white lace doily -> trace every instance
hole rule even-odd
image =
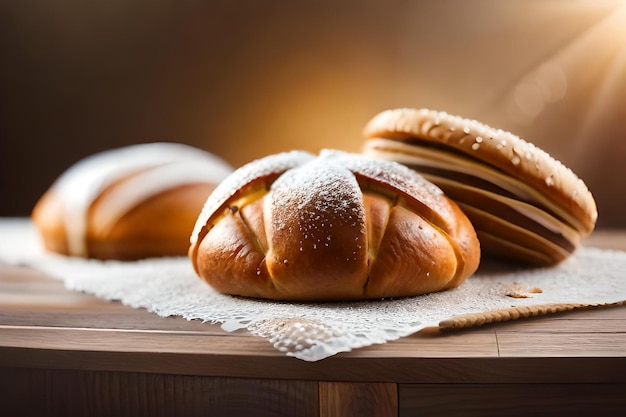
[[[513,307],[569,303],[590,305],[619,303],[626,300],[626,252],[583,247],[557,267],[521,270],[482,269],[457,289],[423,296],[394,300],[336,303],[298,303],[266,301],[227,296],[217,293],[196,276],[188,258],[150,259],[136,262],[100,261],[64,257],[44,253],[30,222],[26,219],[0,219],[0,261],[31,266],[63,281],[68,289],[85,292],[109,300],[118,300],[129,307],[144,308],[161,316],[177,316],[220,324],[225,331],[245,329],[268,340],[273,346],[286,354],[308,361],[317,361],[341,352],[373,344],[383,343],[403,337],[456,316]]]

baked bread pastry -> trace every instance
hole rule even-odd
[[[435,186],[410,169],[392,162],[371,160],[360,155],[325,149],[317,156],[300,150],[271,155],[243,166],[221,183],[209,197],[193,231],[189,253],[197,274],[219,292],[235,295],[280,300],[322,301],[375,299],[416,295],[448,289],[459,285],[478,268],[480,247],[473,227],[462,211]]]
[[[579,245],[581,240],[594,229],[597,216],[596,205],[592,195],[583,181],[564,165],[539,148],[511,133],[496,129],[476,121],[431,110],[402,108],[384,111],[372,118],[363,130],[367,139],[362,153],[370,157],[400,162],[412,168],[437,185],[462,208],[474,225],[481,243],[482,254],[540,265],[556,264],[569,256]]]
[[[60,254],[88,258],[130,260],[161,256],[185,256],[189,246],[189,238],[196,219],[207,197],[219,182],[233,171],[232,167],[214,155],[193,147],[177,143],[156,142],[119,148],[96,154],[81,160],[63,173],[43,195],[35,205],[31,217],[46,250]]]

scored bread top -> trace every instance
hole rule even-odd
[[[222,181],[209,196],[197,220],[189,242],[194,246],[201,240],[216,219],[218,213],[231,202],[241,196],[250,187],[256,185],[265,186],[259,182],[269,179],[273,180],[284,172],[292,168],[303,164],[316,157],[312,154],[302,151],[292,151],[268,156],[244,165]]]
[[[190,240],[189,256],[197,274],[219,291],[230,294],[265,298],[299,300],[341,300],[413,295],[445,289],[458,285],[476,270],[480,257],[480,246],[471,223],[456,204],[443,194],[441,189],[404,165],[335,150],[322,150],[318,156],[302,151],[293,151],[267,156],[244,165],[223,181],[209,196],[198,218]]]
[[[381,184],[406,197],[410,205],[420,211],[429,211],[428,218],[440,227],[444,226],[446,221],[438,211],[446,208],[438,199],[443,193],[438,187],[424,179],[422,176],[402,165],[394,162],[373,160],[335,150],[323,150],[318,158],[326,161],[324,169],[317,169],[314,174],[323,180],[325,170],[329,167],[340,166],[356,175]],[[218,185],[209,197],[197,221],[191,237],[191,244],[196,244],[219,217],[221,212],[239,198],[254,192],[248,188],[260,184],[261,187],[271,187],[275,180],[287,171],[313,162],[318,157],[305,151],[291,151],[268,156],[245,165],[238,169]],[[343,204],[341,199],[329,198],[326,204]],[[332,196],[332,182],[327,182],[329,196]],[[306,190],[302,190],[302,197],[306,196]]]
[[[383,138],[403,141],[411,139],[416,139],[448,147],[496,168],[530,185],[560,206],[565,214],[582,235],[587,235],[594,229],[597,218],[597,208],[594,198],[583,181],[567,167],[544,151],[532,144],[509,132],[494,128],[480,122],[442,112],[426,109],[399,108],[384,111],[373,117],[364,128],[364,135],[369,138]]]

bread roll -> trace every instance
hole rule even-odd
[[[363,153],[370,157],[400,162],[412,168],[437,185],[462,208],[474,225],[480,240],[483,255],[540,265],[553,265],[567,258],[579,245],[581,240],[594,229],[597,216],[596,204],[586,185],[571,170],[539,148],[511,133],[496,129],[479,122],[427,109],[393,109],[382,112],[369,121],[364,130],[366,140]]]
[[[462,211],[435,186],[404,166],[391,162],[371,160],[355,154],[326,150],[318,156],[299,151],[271,155],[243,166],[221,183],[209,197],[193,231],[189,255],[197,274],[219,292],[235,295],[280,300],[322,301],[337,300],[358,300],[410,296],[449,289],[459,285],[477,269],[481,250],[474,229]]]
[[[31,217],[46,250],[60,254],[88,258],[129,260],[161,256],[185,256],[189,246],[189,239],[195,222],[207,197],[219,182],[234,170],[226,162],[207,152],[183,144],[158,142],[130,146],[107,151],[90,156],[78,162],[61,175],[36,203]]]

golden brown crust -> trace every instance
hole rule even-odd
[[[596,203],[584,182],[563,164],[532,144],[508,132],[493,128],[477,121],[426,109],[416,109],[403,108],[383,111],[370,120],[363,131],[367,138],[383,138],[401,140],[416,138],[448,146],[496,167],[514,177],[528,183],[559,204],[564,210],[573,214],[573,218],[582,234],[587,235],[593,230],[597,217]]]
[[[39,234],[43,247],[48,251],[65,255],[69,255],[69,250],[67,242],[67,235],[62,220],[62,205],[60,200],[51,190],[47,190],[37,202],[32,211],[31,218],[35,227]]]
[[[198,214],[206,198],[214,188],[212,184],[191,184],[165,191],[145,201],[121,217],[114,227],[108,230],[103,230],[98,220],[98,199],[90,209],[86,241],[87,252],[86,257],[104,260],[112,259],[123,260],[131,260],[162,256],[186,256],[189,245],[189,237]],[[39,231],[44,247],[49,251],[65,255],[71,255],[67,242],[67,231],[64,227],[61,208],[61,202],[52,190],[48,190],[33,209],[32,219],[35,226]]]
[[[365,127],[364,133],[367,138],[363,151],[367,156],[400,162],[415,169],[441,188],[460,205],[472,222],[481,240],[482,253],[538,264],[548,265],[560,262],[574,251],[582,239],[593,230],[597,216],[595,201],[583,181],[560,162],[535,146],[508,132],[492,128],[479,122],[426,109],[403,109],[386,110],[375,116]]]
[[[232,168],[222,160],[202,150],[178,143],[154,142],[114,149],[89,156],[78,162],[63,173],[42,196],[33,209],[31,216],[34,226],[38,230],[45,250],[65,255],[92,258],[129,260],[161,256],[186,256],[193,225],[207,198],[218,182],[232,172]]]
[[[480,256],[480,247],[472,226],[461,210],[436,187],[402,165],[383,161],[374,161],[341,152],[325,151],[318,157],[300,152],[277,154],[248,164],[227,178],[209,198],[195,228],[189,255],[198,274],[218,291],[229,294],[283,300],[354,300],[417,295],[458,286],[477,269]]]

